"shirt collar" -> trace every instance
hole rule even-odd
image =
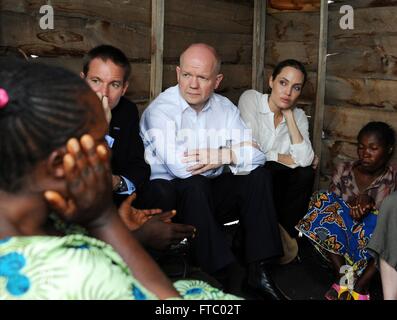
[[[270,109],[268,102],[269,95],[267,94],[263,94],[261,98],[261,110],[259,112],[263,114],[273,113],[272,112]]]
[[[259,112],[263,114],[274,114],[271,110],[268,101],[269,95],[267,94],[263,94],[261,98],[262,103],[261,106],[261,110]],[[280,124],[285,123],[286,121],[284,115]]]

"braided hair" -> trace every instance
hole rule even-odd
[[[0,189],[10,192],[16,192],[20,190],[25,176],[37,163],[50,155],[52,151],[64,145],[70,137],[83,135],[88,117],[88,109],[83,102],[79,102],[79,97],[84,93],[90,91],[89,87],[77,75],[58,67],[52,67],[41,64],[15,60],[5,59],[0,61],[0,87],[7,92],[9,99],[7,105],[0,109]]]

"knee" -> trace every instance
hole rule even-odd
[[[307,186],[312,186],[314,181],[315,172],[313,168],[310,166],[307,167],[299,167],[295,169],[294,168],[295,174],[295,181],[298,181],[299,184]]]
[[[179,182],[183,185],[183,190],[196,191],[205,190],[209,188],[209,183],[208,178],[205,177],[201,175],[197,175],[184,179]]]
[[[176,183],[176,187],[178,195],[178,200],[184,201],[185,200],[190,201],[195,203],[198,202],[207,201],[211,196],[211,188],[209,179],[199,175],[180,180]]]
[[[175,189],[171,181],[166,180],[162,179],[157,179],[149,181],[150,187],[151,191],[152,191],[160,196],[172,196],[174,193],[175,195]]]
[[[259,167],[254,170],[248,175],[248,179],[255,182],[255,183],[272,187],[273,179],[272,173],[268,168],[264,167]]]
[[[150,194],[155,197],[159,207],[164,210],[170,210],[175,209],[176,205],[176,191],[174,186],[171,181],[160,179],[157,179],[150,181],[149,186],[150,190]]]

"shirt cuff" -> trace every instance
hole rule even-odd
[[[126,184],[128,188],[129,189],[123,192],[117,192],[117,194],[124,194],[131,195],[136,189],[134,185],[131,181],[126,178],[122,176],[120,176],[124,181]]]
[[[278,162],[278,152],[276,151],[270,151],[266,153],[266,161],[271,161]]]
[[[234,153],[236,157],[237,163],[229,166],[230,169],[233,174],[237,174],[242,175],[248,174],[257,167],[260,165],[255,163],[255,149],[251,146],[242,146],[244,147],[235,148],[231,148]],[[263,157],[264,159],[264,156],[262,152]]]
[[[114,138],[110,137],[112,136],[106,135],[105,134],[105,139],[107,143],[109,148],[111,149],[113,145],[114,141]]]
[[[312,150],[311,146],[305,141],[301,142],[303,143],[296,144],[292,144],[290,150],[291,157],[298,166],[305,167],[311,165],[312,162],[314,157],[314,153]]]

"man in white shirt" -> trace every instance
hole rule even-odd
[[[195,260],[201,268],[210,273],[223,272],[236,260],[226,240],[222,225],[227,214],[237,212],[244,233],[245,261],[248,265],[248,285],[260,291],[262,295],[274,299],[281,299],[285,298],[272,281],[267,266],[270,259],[282,255],[282,248],[276,216],[272,199],[270,174],[261,168],[265,161],[265,156],[252,140],[251,133],[242,121],[238,109],[226,98],[213,92],[224,78],[220,71],[220,59],[214,48],[204,44],[193,44],[182,53],[177,71],[178,85],[163,92],[152,102],[142,115],[140,126],[145,148],[145,158],[151,166],[151,179],[165,179],[171,181],[177,191],[177,216],[182,223],[190,224],[196,227],[197,235],[192,243],[192,252]],[[230,172],[224,172],[225,167],[229,168]]]

